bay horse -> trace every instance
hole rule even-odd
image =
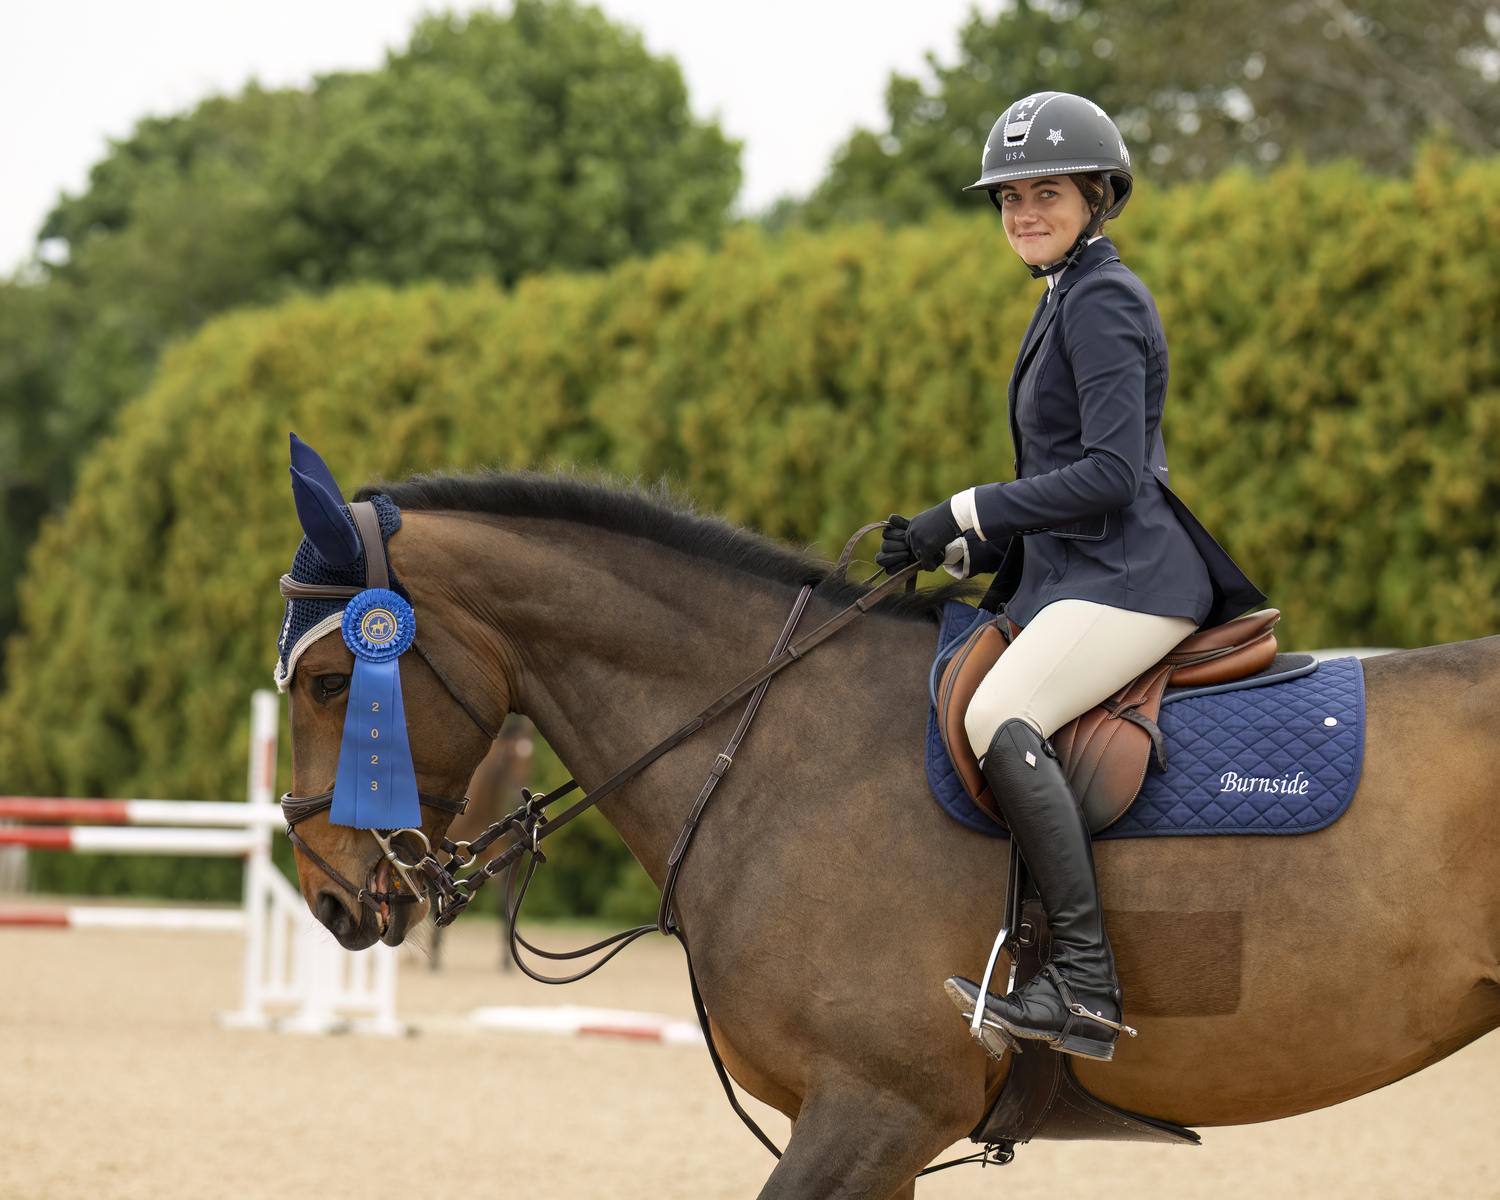
[[[792,1136],[761,1197],[912,1197],[916,1172],[980,1122],[1010,1069],[978,1049],[942,987],[951,974],[978,979],[1000,919],[1008,844],[962,828],[932,801],[923,768],[928,669],[936,650],[936,616],[951,587],[885,601],[773,680],[760,714],[706,813],[679,880],[675,901],[722,1058],[739,1085],[793,1120]],[[1488,638],[1366,660],[1368,719],[1363,777],[1347,814],[1309,836],[1170,837],[1098,842],[1096,862],[1134,1039],[1122,1039],[1112,1064],[1073,1060],[1081,1083],[1108,1103],[1191,1127],[1263,1122],[1338,1103],[1419,1071],[1500,1024],[1500,737],[1500,639]],[[766,660],[801,585],[816,580],[807,629],[860,593],[820,561],[648,493],[561,477],[498,473],[380,485],[404,512],[388,560],[413,600],[421,642],[492,728],[513,711],[526,714],[586,790],[598,784]],[[658,886],[683,819],[733,721],[732,714],[676,748],[599,806]],[[352,653],[332,634],[306,649],[290,682],[294,790],[305,797],[334,785]],[[418,783],[425,792],[459,795],[489,745],[427,664],[406,654],[400,674]],[[301,854],[300,887],[311,909],[348,949],[401,941],[426,906],[397,907],[387,926]],[[298,827],[309,845],[342,875],[382,890],[389,871],[373,838],[318,817]],[[438,837],[447,818],[428,812],[427,836]]]

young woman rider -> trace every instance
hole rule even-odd
[[[1044,1040],[1062,1052],[1110,1060],[1122,1017],[1121,996],[1102,916],[1087,824],[1046,738],[1127,684],[1196,630],[1226,621],[1265,599],[1170,491],[1160,426],[1168,374],[1166,338],[1151,295],[1099,231],[1125,207],[1132,181],[1127,150],[1112,120],[1092,102],[1076,96],[1045,91],[1018,102],[997,122],[985,145],[981,178],[967,190],[986,190],[1000,212],[1011,247],[1047,286],[1021,345],[1009,386],[1009,418],[1016,457],[1014,482],[979,484],[908,520],[893,516],[877,561],[892,571],[917,560],[929,571],[944,563],[959,577],[996,570],[1007,617],[1024,628],[977,690],[965,717],[967,735],[1041,896],[1054,940],[1051,964],[1014,995],[985,997],[989,1015],[1015,1038]]]

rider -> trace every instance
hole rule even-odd
[[[1122,1017],[1121,995],[1102,915],[1087,825],[1047,737],[1130,682],[1196,630],[1226,621],[1265,599],[1169,490],[1161,423],[1168,371],[1165,335],[1150,292],[1122,262],[1101,228],[1122,210],[1133,187],[1128,153],[1113,121],[1091,101],[1069,94],[1043,91],[1017,101],[995,125],[984,148],[981,178],[966,190],[985,190],[1000,212],[1009,244],[1045,286],[1008,385],[1016,481],[974,486],[909,520],[893,515],[877,561],[893,572],[915,560],[929,571],[944,563],[958,577],[994,571],[1006,615],[1024,629],[981,683],[965,715],[966,734],[1042,899],[1052,933],[1053,958],[1045,969],[1011,996],[986,996],[988,1014],[1014,1037],[1046,1040],[1058,1051],[1110,1060]]]

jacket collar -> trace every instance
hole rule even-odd
[[[1017,381],[1024,372],[1052,321],[1068,291],[1080,280],[1107,263],[1118,259],[1118,254],[1112,242],[1105,236],[1086,247],[1078,263],[1066,270],[1057,284],[1044,293],[1030,326],[1025,334],[1008,390],[1010,400],[1013,407]]]
[[[1049,289],[1051,302],[1055,303],[1083,277],[1110,261],[1118,258],[1118,252],[1109,237],[1100,237],[1085,248],[1084,252],[1076,264],[1062,272],[1055,286]]]

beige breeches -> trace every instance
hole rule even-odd
[[[981,682],[965,714],[966,731],[976,756],[983,758],[999,725],[1011,718],[1024,718],[1045,737],[1104,700],[1161,659],[1171,649],[1197,629],[1191,618],[1156,616],[1071,598],[1046,605],[1031,621]]]

